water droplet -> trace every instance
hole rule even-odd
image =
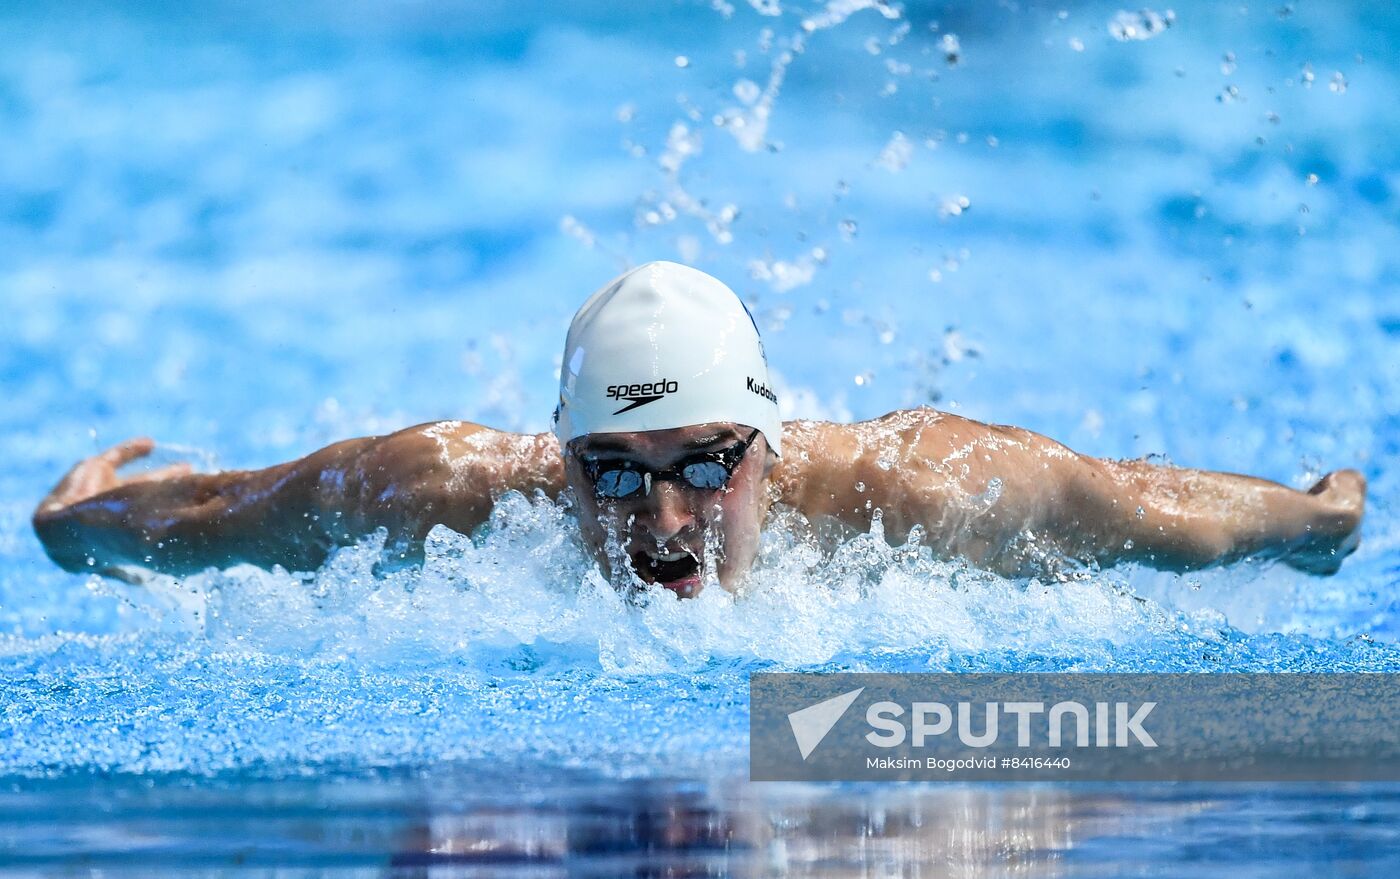
[[[1231,75],[1237,68],[1236,58],[1233,52],[1227,52],[1222,58],[1220,69],[1222,75]]]
[[[959,38],[954,33],[947,33],[942,38],[939,45],[944,53],[946,63],[951,67],[955,66],[961,61],[961,50]]]
[[[1143,506],[1138,506],[1135,514],[1137,519],[1142,520],[1145,516],[1145,510]]]
[[[1315,80],[1314,72],[1310,63],[1304,63],[1301,69],[1300,78],[1302,85],[1306,88],[1310,88]]]
[[[679,55],[674,58],[675,67],[683,69],[690,67],[690,60],[687,56]]]
[[[876,164],[892,173],[897,173],[903,170],[908,164],[913,152],[913,145],[901,131],[895,131],[877,159]]]
[[[1143,9],[1138,12],[1120,11],[1108,24],[1109,33],[1118,41],[1140,41],[1150,39],[1162,33],[1173,25],[1175,20],[1174,11],[1168,10],[1162,15],[1150,9]]]
[[[1319,181],[1319,176],[1314,173],[1309,173],[1306,178],[1307,185],[1316,185]]]
[[[847,218],[841,221],[838,226],[841,235],[844,241],[852,241],[856,238],[858,231],[858,225],[854,219]]]
[[[1079,37],[1073,37],[1069,39],[1068,43],[1071,49],[1076,52],[1083,52],[1085,49],[1085,44]]]
[[[1344,75],[1340,72],[1334,72],[1328,88],[1333,92],[1339,94],[1343,93],[1347,90],[1348,84]]]
[[[866,488],[866,484],[862,481],[857,481],[855,485],[856,490],[861,493],[865,492]]]
[[[952,216],[959,216],[970,208],[970,199],[963,195],[959,195],[949,197],[943,201],[940,207],[940,214],[945,217]]]
[[[1129,539],[1124,542],[1123,547],[1126,550],[1130,550],[1134,548],[1135,544],[1132,539]]]
[[[736,98],[747,105],[752,105],[757,101],[761,93],[760,87],[750,79],[740,79],[733,87],[733,92]]]

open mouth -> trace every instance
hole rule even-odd
[[[653,550],[643,550],[632,554],[631,558],[634,569],[645,582],[659,584],[678,593],[684,598],[698,593],[700,585],[700,561],[695,555],[687,551],[658,553]]]

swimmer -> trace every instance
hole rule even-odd
[[[410,565],[422,561],[426,535],[436,524],[471,534],[504,492],[541,493],[571,504],[584,543],[614,583],[659,586],[685,598],[700,593],[711,570],[722,589],[738,590],[757,554],[761,527],[775,507],[793,508],[820,535],[868,531],[878,511],[887,540],[902,544],[916,528],[933,552],[1011,577],[1053,574],[1057,563],[1108,566],[1131,561],[1170,571],[1199,569],[1249,558],[1276,559],[1310,574],[1332,574],[1358,545],[1366,482],[1357,470],[1332,471],[1305,492],[1248,476],[1087,457],[1023,428],[985,424],[928,408],[904,410],[856,424],[781,420],[758,330],[739,298],[722,282],[696,269],[655,261],[627,272],[598,291],[578,311],[567,335],[553,432],[520,436],[461,421],[442,421],[331,445],[296,461],[258,470],[196,474],[185,462],[126,477],[117,469],[153,451],[152,439],[131,439],[77,464],[39,505],[32,522],[50,558],[66,570],[130,578],[134,568],[180,575],[240,563],[313,571],[336,549],[385,528],[387,561]]]

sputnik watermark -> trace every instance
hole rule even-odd
[[[1146,780],[1400,780],[1400,674],[1194,674],[1190,675],[992,674],[944,675],[902,674],[755,674],[751,680],[751,777],[756,780],[910,780],[936,778],[975,779]]]
[[[1143,724],[1157,703],[1148,701],[1134,706],[1124,702],[1084,704],[1072,701],[1054,703],[1047,710],[1045,702],[989,702],[976,706],[969,702],[958,702],[953,706],[940,702],[913,702],[909,709],[895,702],[883,701],[871,704],[865,711],[866,723],[873,729],[864,735],[867,742],[878,748],[896,748],[908,742],[915,748],[924,748],[930,738],[952,734],[956,715],[956,737],[966,748],[992,748],[1007,727],[998,720],[1003,714],[1014,716],[1016,747],[1031,748],[1036,732],[1050,748],[1064,747],[1067,742],[1076,747],[1158,747]],[[805,762],[865,688],[861,687],[788,714],[788,720],[802,758]],[[974,718],[981,709],[981,732],[974,732]],[[1045,715],[1045,722],[1033,725],[1033,718]],[[1066,725],[1073,731],[1067,739],[1065,733]],[[908,725],[900,719],[908,713]],[[903,768],[894,763],[889,768]]]
[[[1000,735],[1007,727],[998,721],[1002,713],[1015,716],[1016,747],[1031,748],[1033,731],[1039,733],[1049,747],[1063,747],[1067,741],[1077,747],[1157,747],[1156,742],[1142,725],[1155,706],[1155,702],[1139,703],[1135,708],[1126,702],[1096,703],[1092,706],[1094,738],[1091,745],[1090,728],[1091,708],[1078,702],[1068,701],[1053,704],[1047,713],[1044,702],[986,702],[976,707],[970,702],[956,702],[956,736],[963,745],[974,748],[987,748],[997,744]],[[907,735],[913,747],[924,747],[929,738],[948,734],[953,728],[954,709],[941,702],[914,702],[910,709],[911,718],[908,728],[899,718],[906,713],[904,707],[894,702],[883,701],[871,705],[866,711],[866,721],[876,730],[866,735],[866,740],[876,747],[891,748],[904,744]],[[974,716],[980,707],[982,714],[982,732],[973,732]],[[1047,715],[1047,722],[1033,726],[1032,717]],[[1074,732],[1071,742],[1064,734],[1065,725],[1072,725]]]
[[[855,699],[863,692],[864,688],[859,688],[788,714],[788,719],[803,760],[805,761],[840,719]]]

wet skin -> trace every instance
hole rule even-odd
[[[66,570],[128,576],[134,567],[178,574],[239,563],[313,570],[333,551],[383,527],[389,533],[388,554],[408,564],[422,559],[424,537],[438,523],[466,534],[486,519],[497,497],[510,490],[560,497],[571,487],[582,536],[605,568],[610,526],[643,580],[657,576],[643,550],[691,553],[709,543],[721,586],[735,589],[755,557],[759,526],[773,503],[793,507],[824,533],[869,529],[878,509],[887,539],[902,543],[916,526],[933,551],[1011,576],[1051,573],[1065,561],[1109,565],[1131,561],[1169,570],[1197,569],[1247,558],[1275,558],[1310,574],[1332,574],[1358,545],[1366,482],[1356,470],[1335,470],[1304,492],[1254,477],[1087,457],[1020,427],[987,425],[923,407],[853,424],[800,421],[786,423],[781,461],[756,441],[724,491],[706,493],[665,481],[644,499],[599,503],[570,449],[563,453],[552,434],[519,435],[462,422],[434,422],[383,436],[342,441],[295,461],[261,470],[195,474],[184,464],[137,476],[121,476],[117,468],[152,451],[150,439],[131,440],[77,464],[39,505],[32,522],[49,556]],[[660,469],[689,453],[688,445],[709,439],[718,448],[748,435],[738,424],[714,424],[669,431],[580,437],[578,449],[625,456]],[[694,594],[697,581],[671,581],[677,594]]]

